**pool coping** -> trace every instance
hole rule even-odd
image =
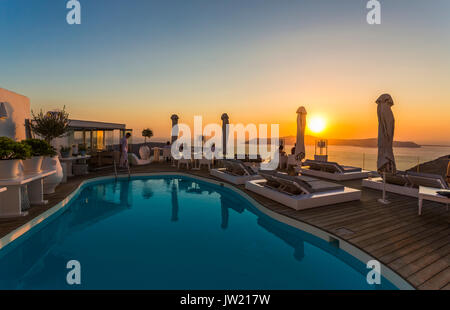
[[[275,212],[265,207],[243,191],[228,183],[187,173],[179,172],[154,172],[150,173],[134,173],[129,176],[122,174],[117,176],[117,179],[126,179],[130,177],[161,176],[182,176],[197,179],[209,183],[225,187],[235,192],[243,197],[253,205],[257,209],[266,215],[278,221],[308,233],[328,242],[338,242],[339,248],[354,257],[365,265],[371,260],[379,261],[370,255],[365,251],[354,245],[331,233],[325,231],[313,225],[307,223]],[[84,180],[65,198],[54,206],[34,218],[25,224],[15,229],[0,239],[0,250],[19,238],[51,216],[67,207],[70,201],[76,197],[79,193],[81,188],[91,183],[104,180],[116,179],[109,175]],[[382,276],[388,280],[400,290],[414,290],[417,289],[405,279],[381,262],[380,263]]]

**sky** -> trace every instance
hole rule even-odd
[[[280,136],[296,135],[296,109],[304,105],[310,118],[321,116],[328,124],[321,136],[328,138],[368,138],[377,136],[376,98],[383,93],[391,93],[395,103],[393,110],[396,120],[396,140],[435,144],[450,144],[450,0],[381,0],[381,25],[369,25],[366,21],[367,8],[365,0],[146,0],[79,0],[82,8],[81,25],[68,25],[66,21],[66,0],[0,0],[0,87],[29,96],[33,110],[61,108],[65,106],[72,119],[125,123],[139,135],[142,128],[151,127],[157,140],[170,136],[170,116],[175,113],[180,117],[180,122],[192,125],[195,114],[203,116],[203,123],[220,123],[221,114],[227,112],[231,123],[280,124]]]

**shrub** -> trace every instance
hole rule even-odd
[[[31,148],[31,156],[55,156],[56,152],[54,148],[46,141],[38,139],[26,139],[28,140],[23,140],[22,143],[29,145]]]
[[[68,113],[65,112],[65,107],[63,110],[59,111],[48,112],[44,114],[41,110],[36,116],[32,110],[32,120],[30,123],[32,130],[37,134],[45,139],[49,143],[54,139],[63,136],[68,132],[69,128],[69,124]]]
[[[31,147],[25,143],[17,142],[9,138],[5,137],[0,137],[0,160],[13,160],[26,159],[31,157]]]

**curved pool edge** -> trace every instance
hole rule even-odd
[[[338,240],[339,248],[366,265],[369,260],[378,260],[359,247],[333,234],[313,225],[278,213],[267,208],[246,193],[232,185],[222,181],[181,172],[155,172],[153,173],[137,173],[131,174],[131,177],[162,176],[182,176],[195,179],[227,188],[235,192],[246,199],[257,209],[264,214],[280,222],[308,233],[328,242]],[[115,179],[115,176],[102,176],[84,180],[64,199],[49,209],[42,213],[23,225],[15,229],[0,239],[0,251],[2,249],[56,213],[62,211],[68,207],[70,201],[78,196],[82,188],[90,184],[98,181]],[[381,275],[401,290],[415,290],[416,288],[400,275],[379,261],[381,268]],[[128,179],[129,175],[118,175],[117,179]]]

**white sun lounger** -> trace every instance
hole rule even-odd
[[[438,189],[449,189],[447,182],[439,175],[414,172],[407,171],[409,172],[398,172],[394,175],[390,174],[386,175],[386,191],[389,192],[411,197],[418,198],[419,194],[419,188],[420,186]],[[378,178],[365,179],[361,182],[363,187],[379,190],[383,190],[383,181],[382,177],[376,177]]]
[[[363,179],[368,177],[369,171],[363,170],[360,168],[348,166],[342,166],[335,162],[324,162],[312,160],[307,160],[303,163],[303,167],[297,167],[296,170],[299,174],[305,175],[327,179],[337,181],[341,181]],[[304,166],[309,166],[308,168]]]
[[[250,167],[246,166],[245,164],[238,160],[222,160],[223,165],[224,164],[225,168],[211,169],[210,172],[211,175],[231,183],[237,185],[241,185],[245,184],[249,180],[261,179],[257,172]]]
[[[131,153],[127,156],[129,156],[129,161],[132,166],[136,166],[147,165],[151,163],[152,161],[152,159],[139,159],[136,154],[132,153]]]
[[[338,184],[324,181],[309,177],[301,176],[296,177],[277,172],[264,172],[260,171],[259,174],[264,178],[261,180],[253,180],[246,182],[245,187],[249,190],[260,195],[278,202],[296,210],[301,210],[359,200],[361,199],[361,191],[356,189],[349,188]]]

